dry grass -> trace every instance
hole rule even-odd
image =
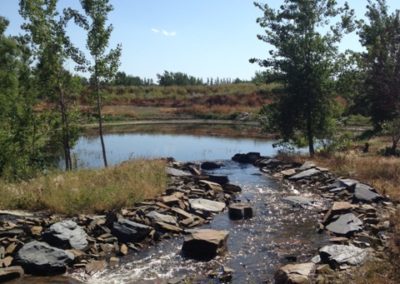
[[[165,162],[157,160],[137,160],[124,163],[118,166],[105,169],[95,170],[82,170],[74,172],[64,173],[54,173],[44,176],[39,177],[28,182],[24,182],[13,184],[0,181],[0,208],[11,209],[40,210],[48,210],[52,212],[71,215],[83,213],[96,213],[131,205],[136,202],[153,197],[165,190],[167,181],[165,170]]]

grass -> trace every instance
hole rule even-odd
[[[65,173],[56,172],[46,175],[38,177],[27,182],[11,183],[0,181],[0,208],[9,209],[38,210],[47,210],[51,212],[72,215],[87,213],[97,213],[133,205],[133,203],[141,201],[145,199],[152,198],[164,191],[167,183],[167,177],[165,173],[165,162],[158,160],[134,160],[122,164],[118,166],[95,170],[82,170]]]

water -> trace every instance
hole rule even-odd
[[[260,152],[266,155],[272,155],[277,152],[273,145],[274,141],[264,139],[250,138],[234,138],[172,134],[123,133],[125,134],[107,134],[104,136],[107,152],[107,157],[110,164],[117,164],[128,159],[145,158],[173,157],[177,160],[182,161],[216,160],[225,159],[230,159],[235,153],[243,153],[253,151]],[[71,151],[78,168],[97,168],[103,165],[99,138],[95,137],[82,136],[78,140],[76,146]],[[60,165],[64,164],[61,161]]]
[[[199,262],[185,259],[179,254],[183,241],[183,237],[169,239],[162,241],[155,246],[138,253],[122,258],[122,263],[119,268],[106,271],[90,277],[84,276],[78,273],[73,276],[87,283],[111,284],[124,283],[162,283],[171,278],[183,276],[192,278],[194,283],[218,283],[218,280],[210,280],[207,276],[207,272],[211,270],[221,270],[223,266],[227,266],[235,270],[233,277],[233,283],[262,283],[273,278],[274,271],[285,262],[287,256],[296,256],[299,261],[307,261],[317,253],[316,249],[327,242],[327,237],[316,233],[316,228],[318,212],[317,208],[302,209],[294,208],[282,201],[282,196],[287,194],[278,184],[267,176],[260,174],[258,169],[250,165],[241,165],[231,161],[224,161],[224,168],[212,172],[216,174],[227,175],[232,183],[242,186],[243,192],[237,197],[245,202],[250,202],[255,210],[255,217],[249,220],[237,221],[231,221],[228,217],[226,212],[216,216],[211,223],[201,228],[225,229],[230,232],[228,243],[228,252],[223,256],[209,262]]]

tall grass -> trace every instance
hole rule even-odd
[[[61,213],[69,215],[84,213],[98,213],[106,210],[117,209],[126,206],[131,206],[136,202],[153,197],[165,190],[167,181],[167,177],[165,173],[165,162],[157,160],[136,160],[121,164],[121,165],[105,169],[93,170],[81,170],[73,172],[63,173],[57,172],[36,178],[27,182],[11,183],[0,181],[0,208],[5,209],[46,210],[56,213]]]

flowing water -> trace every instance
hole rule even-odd
[[[218,175],[227,175],[232,183],[241,186],[243,191],[238,197],[241,201],[250,203],[255,211],[255,215],[251,220],[237,221],[230,221],[226,212],[218,215],[208,224],[201,227],[206,228],[229,230],[228,249],[226,254],[208,262],[200,262],[184,259],[180,253],[184,236],[160,241],[157,245],[122,258],[120,267],[90,276],[77,272],[67,279],[58,278],[56,283],[76,283],[74,279],[87,283],[163,283],[175,277],[189,277],[195,283],[218,283],[218,280],[210,279],[207,275],[209,271],[219,271],[224,266],[234,269],[232,283],[264,283],[272,279],[277,267],[296,257],[298,261],[307,261],[316,254],[316,249],[327,242],[326,236],[316,233],[317,208],[295,208],[283,201],[282,197],[289,194],[275,181],[251,165],[242,165],[229,160],[237,152],[257,151],[264,155],[272,155],[276,153],[276,149],[272,147],[274,141],[252,138],[231,138],[174,134],[122,133],[105,135],[105,141],[108,146],[108,158],[112,165],[131,158],[173,157],[180,161],[213,160],[223,160],[224,167],[212,172]],[[100,167],[102,162],[100,154],[99,138],[87,136],[80,138],[73,151],[78,167]],[[44,279],[42,283],[53,283]]]

